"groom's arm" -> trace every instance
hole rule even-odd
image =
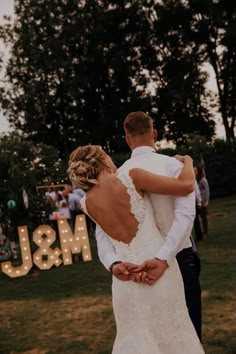
[[[164,243],[156,255],[156,257],[162,260],[166,260],[169,265],[180,251],[187,247],[192,247],[191,243],[190,238],[191,233],[195,216],[195,196],[194,192],[185,197],[176,197],[175,200],[174,219],[171,227],[165,238],[165,242]]]
[[[146,271],[146,277],[141,281],[147,284],[152,285],[160,278],[179,252],[184,248],[190,247],[192,246],[190,238],[196,211],[195,208],[195,193],[193,192],[188,195],[183,197],[179,196],[175,198],[174,213],[173,223],[166,236],[163,245],[156,254],[154,259],[146,260],[140,267],[139,272],[144,268]],[[169,163],[167,176],[172,177],[176,177],[180,174],[182,166],[176,159],[169,159],[167,162]]]
[[[174,260],[178,252],[187,247],[191,247],[190,237],[193,226],[195,215],[196,210],[195,205],[195,191],[186,196],[179,196],[175,198],[174,213],[174,217],[172,225],[167,234],[163,245],[160,249],[156,255],[156,258],[166,261],[168,265]],[[174,159],[169,159],[167,167],[168,167],[168,176],[172,177],[176,177],[180,174],[182,166],[179,162]]]

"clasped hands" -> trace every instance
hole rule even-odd
[[[139,265],[133,263],[127,262],[122,262],[114,265],[112,269],[112,274],[120,280],[127,281],[131,280],[132,281],[141,283],[149,285],[153,285],[163,274],[168,267],[168,265],[166,261],[155,258],[146,261]]]

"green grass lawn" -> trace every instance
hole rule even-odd
[[[209,236],[207,240],[203,241],[199,244],[199,252],[201,257],[202,265],[201,281],[203,293],[203,340],[206,353],[213,354],[232,354],[236,353],[236,276],[236,198],[230,197],[211,201],[209,209]]]
[[[115,334],[115,326],[111,304],[111,275],[98,263],[95,240],[90,238],[93,260],[87,263],[80,261],[69,266],[63,266],[46,271],[40,271],[35,267],[27,276],[13,279],[9,278],[4,274],[0,272],[0,354],[90,354],[107,354],[111,352]],[[198,247],[202,263],[201,281],[202,285],[203,313],[203,344],[207,354],[231,354],[236,353],[235,305],[236,255],[236,198],[231,197],[211,201],[209,209],[209,238],[201,242]]]

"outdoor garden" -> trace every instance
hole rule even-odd
[[[64,196],[70,182],[67,174],[69,154],[79,145],[93,144],[101,146],[112,158],[118,168],[130,155],[130,150],[126,143],[123,122],[129,112],[142,111],[152,116],[157,135],[156,149],[160,153],[172,156],[176,154],[190,155],[195,165],[201,165],[209,184],[210,196],[208,208],[209,231],[207,237],[197,243],[197,250],[201,260],[203,343],[206,354],[236,354],[236,152],[235,126],[236,114],[236,29],[236,11],[234,1],[218,0],[115,1],[14,0],[14,14],[0,19],[0,122],[8,122],[10,128],[0,133],[0,354],[111,354],[116,331],[111,295],[111,274],[99,262],[94,231],[87,220],[80,228],[89,230],[85,238],[87,253],[82,253],[80,242],[73,244],[73,255],[63,247],[63,236],[59,229],[60,207],[48,197],[53,192],[55,199]],[[48,241],[54,250],[48,256],[38,251]],[[77,237],[73,226],[68,237],[72,239]],[[35,234],[35,230],[44,236],[40,239]],[[55,236],[55,240],[48,237],[50,233]],[[219,128],[225,132],[219,136]]]
[[[115,335],[115,324],[112,310],[111,297],[111,276],[98,261],[95,238],[91,235],[90,242],[92,253],[92,261],[86,262],[80,261],[68,266],[55,267],[47,271],[40,270],[35,267],[29,274],[23,277],[12,279],[0,272],[0,320],[1,354],[78,354],[110,354]],[[235,314],[236,244],[235,236],[236,222],[236,197],[226,197],[212,200],[209,207],[209,237],[198,244],[198,250],[201,260],[201,275],[203,310],[203,345],[207,354],[234,354],[236,349],[235,322]]]

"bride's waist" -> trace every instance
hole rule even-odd
[[[141,238],[137,236],[128,244],[127,244],[120,242],[116,242],[115,245],[116,253],[120,260],[123,261],[141,261],[148,258],[154,258],[157,253],[159,249],[162,245],[163,243],[163,239],[154,235],[154,237],[141,237]]]

